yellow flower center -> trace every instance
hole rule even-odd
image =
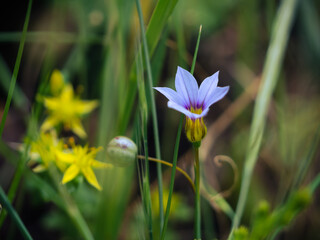
[[[186,117],[186,122],[185,129],[187,138],[192,142],[200,142],[205,136],[207,132],[207,129],[202,118],[193,119]],[[202,112],[202,108],[198,108],[194,109],[192,106],[190,110],[193,113],[197,114],[201,114]]]

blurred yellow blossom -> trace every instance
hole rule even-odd
[[[83,147],[77,145],[72,147],[72,152],[67,153],[61,152],[57,152],[57,156],[59,160],[69,164],[72,164],[65,170],[62,181],[62,185],[72,180],[81,173],[82,173],[89,183],[100,191],[102,189],[97,180],[92,168],[107,168],[112,167],[112,165],[95,160],[96,153],[103,148],[88,148],[88,146]]]
[[[46,133],[42,132],[41,132],[37,140],[31,143],[30,155],[32,160],[41,158],[41,163],[34,168],[33,167],[33,171],[38,172],[44,171],[45,170],[49,167],[49,163],[51,162],[55,163],[60,170],[63,171],[66,169],[66,164],[63,162],[58,161],[56,157],[56,153],[63,150],[64,146],[64,144],[61,140],[57,139],[56,133],[55,131],[51,131]]]
[[[63,74],[59,70],[55,69],[52,73],[51,75],[50,82],[50,87],[51,93],[55,96],[56,96],[60,93],[64,86],[65,81],[64,80]]]
[[[44,97],[44,106],[49,110],[49,115],[44,122],[41,127],[41,131],[46,131],[53,128],[59,124],[62,123],[66,129],[70,129],[77,135],[82,138],[86,138],[86,133],[80,120],[81,116],[90,112],[98,106],[98,101],[84,101],[74,96],[74,92],[73,88],[70,84],[66,84],[63,88],[61,92],[58,96],[52,97]]]

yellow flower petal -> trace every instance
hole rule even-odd
[[[49,110],[53,110],[58,109],[60,104],[57,100],[57,98],[46,97],[45,99],[44,97],[44,103],[45,107],[49,109]]]
[[[64,87],[60,97],[63,103],[63,101],[67,101],[69,102],[72,98],[73,100],[74,93],[73,88],[71,84],[69,84]]]
[[[91,165],[92,167],[101,169],[104,168],[111,168],[114,166],[111,164],[102,162],[92,159],[91,161]]]
[[[96,188],[101,191],[102,189],[97,180],[95,175],[93,171],[90,167],[86,167],[81,169],[83,174],[89,183]]]
[[[51,129],[55,127],[54,126],[58,123],[58,119],[53,116],[51,117],[47,117],[45,121],[43,123],[41,127],[42,132],[43,131],[46,131]]]
[[[73,132],[81,138],[86,138],[87,135],[84,129],[82,124],[79,119],[72,119],[74,120],[70,122],[70,127]]]
[[[70,166],[65,172],[62,180],[62,184],[64,184],[72,180],[79,174],[80,170],[78,166],[74,164]]]
[[[76,105],[75,104],[76,110],[76,112],[81,115],[84,114],[86,114],[90,112],[95,108],[98,106],[98,101],[94,101],[96,100],[92,101],[78,101]]]
[[[73,154],[71,153],[67,153],[60,151],[56,151],[55,155],[56,155],[57,160],[60,161],[67,163],[73,164],[75,162],[75,158]]]
[[[51,75],[50,82],[50,88],[53,95],[58,95],[61,89],[63,88],[64,84],[64,78],[62,74],[59,70],[55,69],[52,73]]]

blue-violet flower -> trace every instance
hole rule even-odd
[[[175,80],[175,85],[176,91],[166,87],[156,87],[154,88],[168,98],[168,107],[183,113],[186,117],[186,122],[185,129],[187,138],[192,142],[200,142],[205,136],[207,132],[207,129],[203,121],[203,117],[207,115],[210,106],[224,97],[229,90],[229,86],[223,87],[218,87],[218,76],[219,72],[217,72],[211,76],[206,78],[201,84],[199,88],[196,80],[190,72],[180,67],[178,67]]]

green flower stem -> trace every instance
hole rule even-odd
[[[184,116],[182,115],[181,114],[176,140],[174,151],[173,162],[172,167],[171,178],[170,182],[168,198],[163,228],[161,234],[161,240],[164,240],[170,212],[171,202],[173,192],[174,182],[175,175],[177,162],[179,147],[180,139],[182,128],[183,120]],[[199,30],[198,37],[194,54],[190,73],[193,74],[194,72],[195,65],[199,46],[202,28],[202,24]]]
[[[24,238],[28,240],[32,240],[32,238],[25,226],[21,220],[19,216],[13,207],[10,203],[10,201],[7,197],[1,186],[0,187],[0,202],[4,207],[12,218],[15,223],[17,224],[18,228],[21,232]],[[1,204],[0,206],[0,214],[1,212]]]
[[[60,195],[64,201],[66,205],[65,209],[68,214],[83,237],[84,239],[89,240],[94,240],[94,238],[87,224],[79,210],[77,206],[68,192],[64,184],[63,186],[60,181],[58,172],[55,166],[51,165],[53,166],[49,166],[49,173],[55,184],[58,189],[58,191]]]
[[[271,97],[279,75],[286,47],[298,0],[286,0],[282,2],[275,20],[271,37],[271,42],[268,51],[262,75],[262,80],[254,108],[252,126],[251,124],[250,134],[246,157],[239,198],[229,239],[233,239],[233,231],[239,226],[246,202],[249,190],[251,178],[258,155],[266,122],[266,116]]]
[[[199,152],[199,146],[198,144],[194,144],[193,146],[194,150],[194,155],[195,161],[194,161],[195,181],[195,208],[194,225],[195,223],[194,233],[195,237],[193,237],[197,240],[201,239],[201,215],[200,200],[201,202],[200,195],[200,171]]]
[[[176,140],[175,146],[174,150],[173,163],[171,174],[171,179],[170,183],[169,192],[166,210],[165,215],[164,223],[163,228],[161,234],[161,240],[163,240],[165,239],[165,235],[168,223],[169,216],[170,212],[171,202],[173,191],[174,181],[176,169],[177,162],[178,156],[179,146],[181,133],[182,129],[183,119],[184,118],[183,115],[181,115]]]

